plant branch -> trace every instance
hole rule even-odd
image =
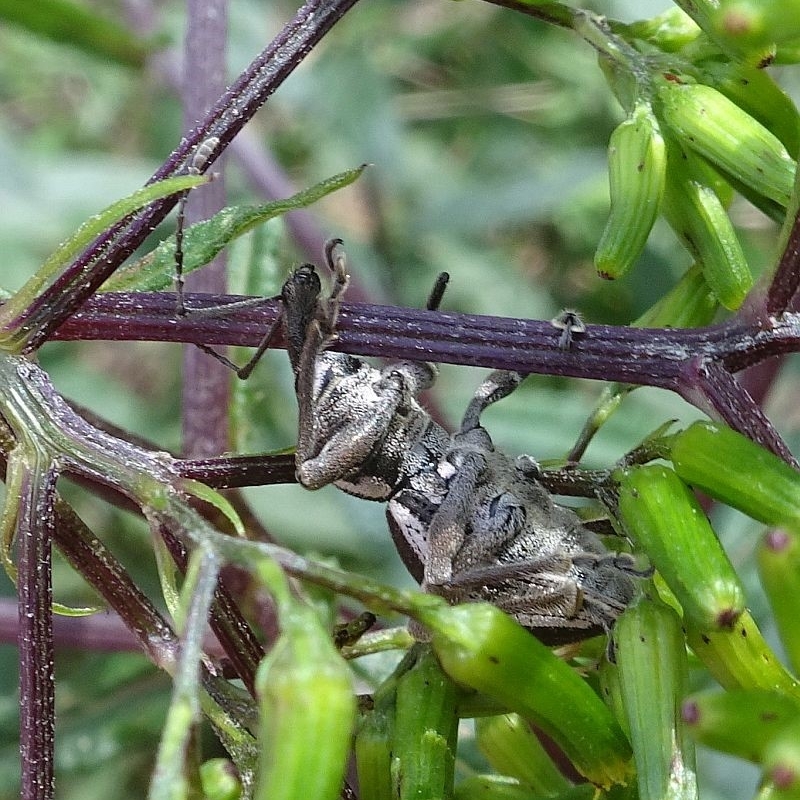
[[[681,392],[685,399],[704,410],[712,416],[721,418],[731,427],[780,456],[786,461],[796,467],[800,466],[788,447],[778,434],[766,416],[746,390],[721,364],[713,362],[701,362],[692,371],[692,378],[687,380]]]
[[[777,315],[786,310],[794,297],[800,284],[800,213],[798,213],[787,238],[785,246],[767,293],[766,302],[766,313],[770,315]]]
[[[800,350],[800,313],[786,313],[777,318],[749,320],[735,318],[711,327],[688,329],[652,329],[588,324],[586,334],[576,338],[568,352],[559,346],[560,330],[544,321],[450,313],[407,308],[343,303],[337,325],[338,337],[330,349],[360,355],[423,360],[534,373],[621,382],[679,390],[687,382],[686,367],[697,358],[702,362],[718,362],[733,373],[773,356]],[[255,346],[278,315],[278,303],[267,300],[260,306],[235,309],[222,317],[174,319],[174,295],[165,293],[111,293],[91,298],[80,313],[66,323],[54,338],[68,340],[150,340]],[[213,297],[191,294],[189,301],[200,309],[247,299],[237,296]],[[282,336],[277,336],[272,346],[285,347]]]
[[[275,455],[236,455],[198,460],[182,460],[178,462],[178,468],[184,477],[198,480],[217,489],[227,489],[248,486],[291,483],[295,482],[295,457],[291,454]]]
[[[184,172],[198,145],[210,137],[217,137],[220,144],[198,171],[205,172],[245,124],[340,18],[354,5],[357,0],[308,0],[274,40],[249,66],[216,103],[202,122],[183,140],[151,178],[150,182]],[[14,324],[17,328],[27,324],[36,330],[29,340],[26,352],[33,351],[54,333],[144,240],[175,204],[175,198],[167,198],[154,203],[136,217],[122,221],[96,240],[60,277],[49,286]]]
[[[46,464],[37,451],[22,480],[22,492],[19,498],[17,534],[19,545],[18,601],[19,605],[20,717],[21,797],[25,800],[48,800],[54,796],[53,775],[55,736],[55,701],[52,609],[51,546],[54,524],[54,506],[57,471],[52,463]]]
[[[337,338],[330,349],[366,356],[429,361],[514,370],[524,374],[547,374],[659,387],[678,392],[686,399],[787,459],[789,451],[763,413],[748,413],[756,405],[738,383],[720,378],[722,372],[734,373],[771,357],[800,349],[800,314],[786,312],[778,317],[742,314],[713,327],[686,329],[661,329],[591,325],[566,351],[560,344],[560,330],[547,322],[360,304],[343,304],[337,325]],[[96,297],[58,333],[63,338],[151,339],[256,346],[278,314],[278,302],[265,300],[263,305],[234,309],[228,316],[173,319],[173,295],[156,293],[111,293]],[[203,309],[244,298],[192,296],[192,306]],[[273,346],[286,346],[277,336]]]
[[[9,357],[7,361],[0,360],[4,413],[14,419],[12,426],[15,431],[36,430],[38,444],[52,454],[57,454],[64,473],[75,474],[110,487],[134,500],[140,506],[147,506],[149,492],[157,491],[158,483],[175,491],[183,481],[176,460],[164,453],[152,453],[94,427],[77,415],[56,392],[44,372],[26,360]],[[154,662],[169,670],[175,655],[169,628],[130,581],[129,577],[75,516],[76,524],[56,527],[57,544],[64,554],[120,614],[140,639]],[[247,686],[253,687],[255,667],[263,654],[252,633],[230,597],[220,588],[213,608],[212,625],[232,663],[241,669],[240,676]],[[190,514],[199,526],[209,526],[193,509]],[[130,602],[130,607],[118,601],[121,596]],[[161,646],[163,639],[167,644],[166,651]],[[12,438],[3,445],[13,445]]]
[[[225,69],[228,11],[228,0],[188,0],[181,92],[184,114],[184,131],[188,133],[224,90],[226,83]],[[231,376],[222,364],[197,348],[189,347],[183,353],[182,430],[182,453],[196,457],[218,455],[228,450],[228,410]],[[210,218],[225,206],[224,158],[216,163],[222,167],[214,181],[187,194],[184,203],[185,220],[188,225]],[[187,276],[186,285],[189,290],[213,294],[225,293],[227,286],[226,255],[223,251],[201,270]]]

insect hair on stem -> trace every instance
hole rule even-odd
[[[586,326],[578,312],[572,309],[564,309],[550,321],[552,326],[562,331],[561,332],[558,343],[560,350],[570,350],[575,335],[582,335],[586,333]]]

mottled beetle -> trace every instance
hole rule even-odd
[[[298,481],[311,490],[331,483],[356,497],[388,503],[387,516],[393,539],[408,570],[424,588],[453,602],[487,600],[502,608],[547,644],[565,643],[608,631],[633,597],[637,571],[629,554],[610,553],[571,510],[557,504],[537,480],[538,466],[528,455],[512,458],[497,450],[479,420],[484,409],[511,393],[522,380],[518,373],[497,371],[483,381],[467,409],[458,432],[452,435],[434,421],[417,400],[418,393],[434,383],[436,367],[424,362],[393,362],[379,370],[359,358],[325,349],[335,336],[338,307],[349,280],[339,239],[326,245],[326,261],[334,276],[329,296],[322,297],[319,277],[312,264],[298,267],[282,288],[283,316],[299,407],[299,431],[296,459]],[[435,308],[444,286],[428,304]]]

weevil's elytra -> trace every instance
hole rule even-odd
[[[512,458],[496,449],[479,419],[486,408],[511,393],[522,382],[518,373],[495,371],[479,386],[457,433],[452,435],[432,419],[416,398],[435,381],[436,367],[424,362],[394,362],[380,369],[354,357],[324,349],[334,335],[339,302],[349,280],[337,239],[326,247],[326,259],[335,280],[329,297],[321,297],[319,280],[312,265],[302,265],[287,280],[282,293],[289,354],[295,373],[299,412],[299,431],[296,461],[298,482],[312,490],[331,483],[354,496],[388,503],[387,518],[395,544],[410,573],[427,589],[453,602],[487,600],[505,610],[546,643],[565,643],[608,631],[634,596],[636,571],[630,555],[610,553],[570,509],[558,505],[536,479],[538,467],[530,457]],[[562,336],[583,332],[578,315],[563,322]],[[429,302],[438,305],[446,279],[440,278]]]

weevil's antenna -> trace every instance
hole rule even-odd
[[[432,311],[438,309],[450,279],[449,273],[445,272],[441,272],[437,277],[429,295],[425,308]]]

